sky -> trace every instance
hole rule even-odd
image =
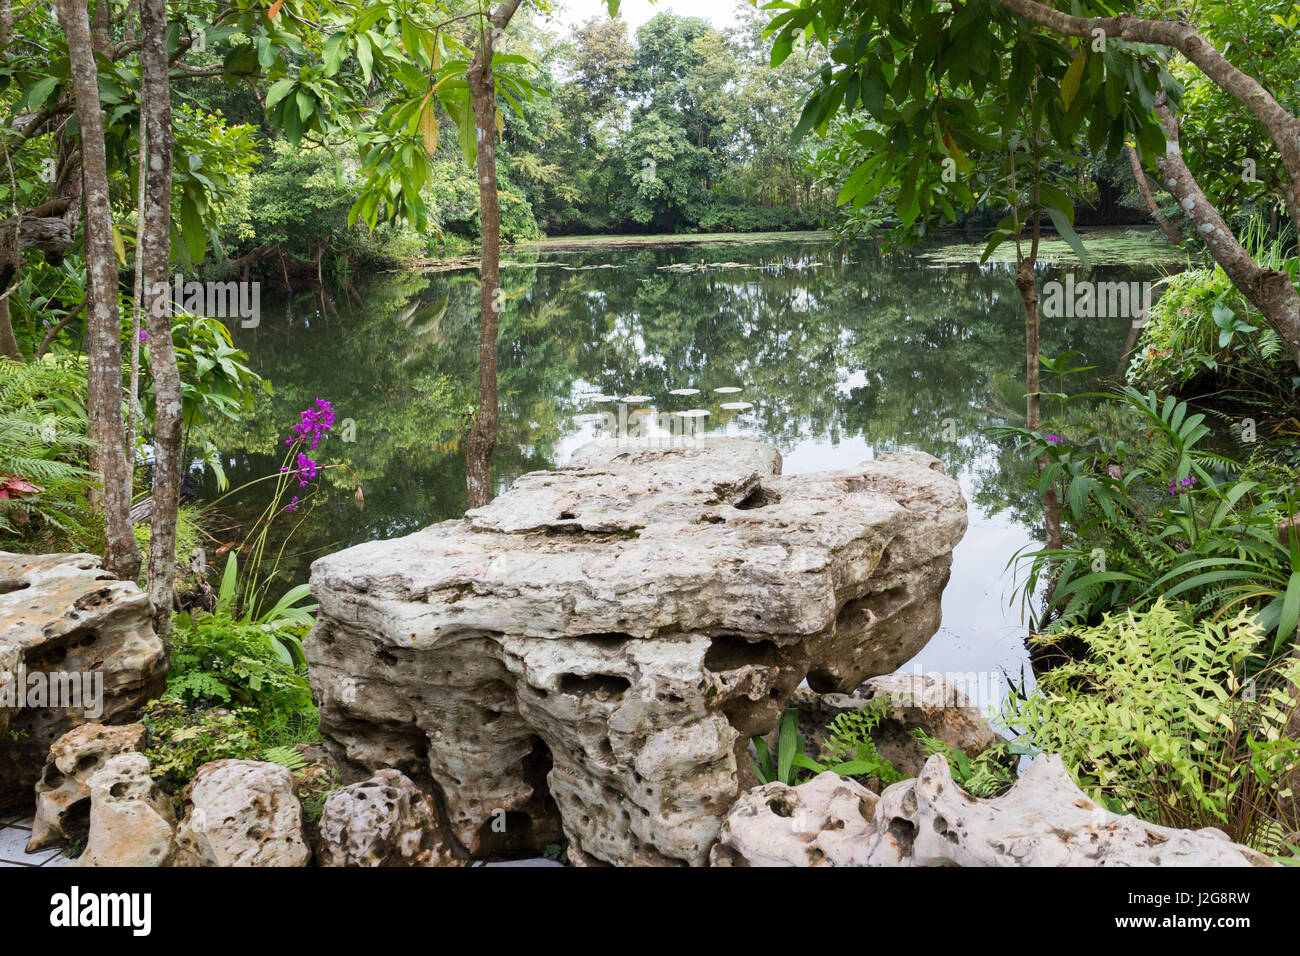
[[[660,12],[669,11],[678,15],[698,17],[707,20],[719,28],[737,25],[738,20],[735,15],[736,0],[657,0],[653,3],[648,0],[621,0],[620,15],[628,24],[631,32],[644,22]],[[562,6],[555,19],[558,26],[572,27],[598,15],[608,16],[605,0],[557,0],[557,6]]]

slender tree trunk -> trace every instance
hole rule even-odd
[[[1024,260],[1018,265],[1015,282],[1021,297],[1025,318],[1026,340],[1026,427],[1030,430],[1036,430],[1041,427],[1040,370],[1040,326],[1037,289],[1032,261]],[[1050,488],[1044,495],[1044,529],[1047,549],[1059,550],[1062,546],[1061,517],[1058,497],[1054,488]],[[1051,588],[1049,584],[1049,601]]]
[[[499,321],[499,273],[500,217],[495,150],[497,134],[496,121],[495,81],[491,63],[495,32],[504,30],[522,1],[506,0],[493,13],[481,29],[476,53],[467,71],[476,128],[476,168],[480,194],[481,236],[480,340],[479,345],[479,406],[466,441],[466,470],[469,508],[482,507],[492,500],[491,459],[497,439],[499,421],[497,344]]]
[[[24,357],[18,344],[10,321],[9,299],[0,300],[0,356],[20,363],[25,361]]]
[[[173,155],[173,137],[166,41],[167,29],[166,0],[140,0],[143,119],[148,158],[143,235],[143,283],[146,293],[149,353],[156,400],[155,459],[147,588],[154,610],[155,629],[165,641],[170,637],[178,510],[182,471],[183,422],[181,384],[173,345],[168,283]]]
[[[81,143],[87,273],[87,398],[90,438],[97,443],[92,453],[92,468],[101,476],[106,532],[104,568],[122,578],[134,580],[139,570],[140,558],[129,517],[131,478],[124,445],[122,367],[116,264],[113,242],[104,128],[86,0],[57,0],[57,14],[67,39]]]
[[[1181,244],[1185,238],[1161,213],[1153,195],[1143,169],[1136,149],[1134,145],[1128,144],[1127,150],[1136,184],[1153,219],[1160,227],[1168,240],[1174,244]]]

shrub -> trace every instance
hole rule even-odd
[[[247,719],[247,709],[203,708],[194,710],[180,695],[169,693],[147,705],[141,719],[147,731],[145,755],[149,758],[152,775],[164,789],[174,793],[191,780],[203,764],[220,759],[256,759],[262,750],[257,731]]]
[[[1142,387],[1178,391],[1199,385],[1234,386],[1270,391],[1291,389],[1294,364],[1276,332],[1266,326],[1260,314],[1238,292],[1219,266],[1209,269],[1190,270],[1164,280],[1165,291],[1152,308],[1127,375],[1129,381]]]
[[[1140,463],[1133,447],[1065,427],[1058,432],[1002,429],[1026,438],[1030,457],[1047,459],[1040,476],[1039,492],[1055,485],[1069,524],[1067,544],[1061,549],[1042,549],[1015,556],[1030,565],[1020,589],[1027,604],[1052,584],[1051,632],[1099,622],[1103,613],[1148,606],[1159,597],[1188,601],[1195,613],[1219,621],[1244,606],[1254,614],[1262,632],[1273,636],[1273,653],[1285,652],[1294,642],[1300,610],[1300,531],[1294,525],[1298,499],[1292,483],[1270,486],[1254,479],[1237,463],[1199,448],[1209,431],[1203,414],[1191,414],[1187,404],[1126,388],[1118,398],[1122,408],[1150,431]]]
[[[902,779],[902,775],[878,751],[871,735],[880,722],[883,708],[878,702],[871,706],[837,715],[827,727],[827,734],[821,748],[821,762],[805,754],[806,737],[798,732],[798,710],[792,707],[783,714],[778,729],[777,752],[774,760],[764,739],[756,736],[752,742],[758,755],[753,767],[760,783],[780,782],[792,785],[805,782],[814,776],[827,771],[854,778],[873,788]]]
[[[196,710],[213,706],[238,708],[263,736],[285,737],[295,728],[314,728],[318,717],[303,667],[285,662],[266,625],[236,620],[222,611],[217,614],[177,615],[167,684],[168,693]]]
[[[1060,755],[1082,788],[1107,808],[1178,828],[1220,827],[1234,840],[1265,850],[1278,849],[1297,823],[1288,779],[1300,766],[1300,744],[1287,733],[1300,680],[1300,661],[1289,657],[1274,666],[1261,666],[1268,649],[1261,630],[1246,610],[1221,623],[1191,621],[1185,610],[1159,599],[1146,611],[1108,615],[1100,624],[1071,631],[1085,649],[1084,656],[1042,674],[1035,694],[1008,700],[1004,720],[1019,729],[1021,742]]]

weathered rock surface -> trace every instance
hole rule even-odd
[[[285,767],[265,762],[226,759],[203,765],[183,794],[188,805],[177,835],[178,850],[176,860],[177,866],[305,866],[311,857],[303,835],[302,809],[295,792],[292,774]]]
[[[320,842],[317,859],[322,866],[397,867],[452,866],[467,863],[454,857],[443,834],[440,817],[432,800],[399,771],[386,768],[368,780],[332,791],[325,801],[319,826]]]
[[[848,793],[858,793],[844,781],[846,792],[840,795],[825,774],[799,788],[773,784],[746,792],[729,814],[713,856],[714,865],[985,866],[1272,866],[1264,855],[1233,842],[1219,829],[1179,830],[1112,813],[1094,803],[1073,783],[1058,756],[1039,755],[1009,793],[988,801],[972,797],[957,786],[942,755],[930,757],[919,777],[892,784],[876,801],[870,823],[865,826],[854,816]]]
[[[90,815],[91,779],[116,755],[143,751],[146,728],[140,724],[113,726],[98,724],[83,724],[60,737],[51,747],[45,766],[36,784],[36,810],[28,852],[83,839]]]
[[[993,746],[999,738],[981,712],[960,689],[940,675],[898,672],[868,679],[855,692],[819,694],[805,686],[797,689],[791,703],[799,710],[801,727],[812,744],[819,746],[823,728],[839,714],[871,707],[879,711],[881,719],[872,736],[878,752],[904,776],[913,777],[920,773],[930,754],[914,735],[919,731],[973,757]]]
[[[73,865],[91,867],[156,867],[170,865],[175,848],[175,816],[170,800],[151,779],[149,762],[142,753],[126,752],[109,757],[90,778],[90,825],[86,848]]]
[[[487,507],[400,539],[363,544],[315,562],[311,588],[321,607],[307,649],[327,742],[344,772],[356,780],[392,766],[439,793],[455,838],[474,855],[500,849],[541,849],[565,831],[574,862],[704,864],[723,815],[753,778],[744,752],[749,736],[768,732],[803,679],[820,691],[850,689],[905,662],[934,634],[952,549],[966,528],[965,501],[934,458],[920,453],[895,453],[845,470],[781,477],[776,449],[744,439],[688,439],[671,448],[645,439],[589,443],[563,470],[527,475]]]
[[[855,781],[826,771],[798,788],[775,782],[755,788],[744,794],[731,811],[710,856],[711,866],[868,866],[868,839],[872,832],[872,820],[879,797]]]
[[[32,790],[52,743],[69,730],[90,720],[114,725],[132,719],[144,703],[162,691],[167,666],[161,642],[152,631],[149,598],[132,582],[119,581],[99,567],[100,558],[85,554],[18,555],[0,551],[0,732],[0,762],[0,808],[30,804]]]

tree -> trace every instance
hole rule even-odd
[[[496,144],[501,125],[492,65],[494,39],[502,34],[520,6],[521,0],[504,0],[480,27],[476,52],[466,74],[473,105],[477,147],[476,163],[479,183],[481,218],[481,261],[479,371],[479,401],[477,413],[466,440],[466,464],[469,508],[482,507],[492,500],[491,456],[496,443],[499,420],[497,385],[497,355],[498,311],[501,307],[500,288],[500,208],[497,190]]]
[[[1153,44],[1182,55],[1210,80],[1252,114],[1266,131],[1284,167],[1283,198],[1290,218],[1300,231],[1300,117],[1284,108],[1258,79],[1232,63],[1207,40],[1190,20],[1152,20],[1127,14],[1087,18],[1069,15],[1032,0],[996,0],[1000,5],[1062,37],[1106,37],[1130,43]],[[1216,205],[1209,200],[1184,160],[1179,131],[1181,124],[1166,99],[1154,99],[1151,106],[1162,123],[1168,147],[1155,163],[1164,184],[1187,212],[1205,246],[1239,291],[1258,308],[1300,367],[1300,294],[1287,272],[1260,267],[1232,233]],[[1292,30],[1298,18],[1292,13]]]
[[[57,14],[66,36],[79,130],[85,213],[85,249],[88,277],[87,306],[88,372],[87,404],[90,437],[96,444],[92,454],[93,471],[101,477],[106,534],[104,568],[124,579],[135,579],[141,560],[129,518],[132,474],[122,419],[122,365],[116,265],[105,140],[105,129],[89,17],[85,0],[58,0]]]
[[[173,148],[174,141],[167,45],[167,13],[165,0],[139,0],[141,35],[141,135],[147,145],[143,229],[136,246],[140,261],[155,399],[154,447],[155,459],[148,565],[147,588],[154,611],[155,629],[165,641],[170,635],[178,508],[183,467],[183,407],[181,381],[173,344],[169,281]]]

